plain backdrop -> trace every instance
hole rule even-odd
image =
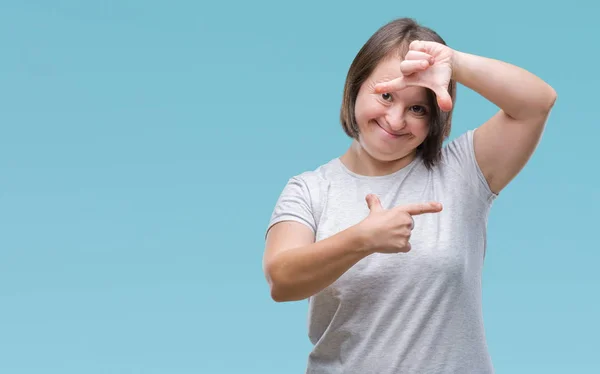
[[[599,301],[599,139],[598,6],[591,1],[391,1],[223,1],[4,1],[0,7],[0,372],[13,374],[180,373],[302,373],[310,347],[306,331],[307,301],[278,304],[271,300],[261,265],[266,224],[279,194],[289,177],[314,168],[343,153],[350,142],[338,121],[344,77],[355,54],[374,31],[393,18],[408,16],[438,31],[452,48],[514,63],[539,75],[555,88],[559,97],[540,146],[528,166],[498,198],[491,213],[483,283],[484,316],[490,350],[497,373],[590,373],[598,371]],[[482,123],[496,111],[494,105],[460,85],[451,139]]]

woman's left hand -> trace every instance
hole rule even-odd
[[[432,90],[436,95],[438,104],[441,110],[446,111],[451,111],[453,104],[448,89],[449,84],[452,77],[454,58],[454,52],[451,48],[439,43],[427,41],[412,41],[409,47],[409,50],[400,65],[401,76],[388,82],[380,83],[375,86],[375,93],[382,93],[398,91],[410,86],[421,86]]]

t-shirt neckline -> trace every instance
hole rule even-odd
[[[383,180],[392,179],[409,172],[416,164],[420,160],[420,156],[418,154],[411,162],[404,167],[392,173],[384,175],[378,176],[371,176],[359,174],[349,169],[342,161],[340,157],[336,157],[335,161],[340,169],[346,174],[354,178],[366,180]]]

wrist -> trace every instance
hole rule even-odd
[[[453,50],[452,67],[452,77],[451,79],[457,82],[461,82],[465,67],[465,59],[468,58],[467,54],[459,51]]]
[[[371,239],[370,230],[364,227],[364,223],[362,222],[353,226],[348,230],[349,236],[351,242],[348,248],[352,248],[353,252],[366,256],[376,252]]]

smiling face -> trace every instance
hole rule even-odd
[[[395,161],[409,157],[414,157],[417,147],[423,143],[429,133],[430,107],[426,88],[421,87],[408,87],[402,91],[380,94],[374,92],[375,85],[398,77],[400,60],[396,57],[384,59],[380,62],[366,81],[362,84],[355,102],[355,118],[359,132],[358,141],[363,149],[374,159],[384,162]]]

